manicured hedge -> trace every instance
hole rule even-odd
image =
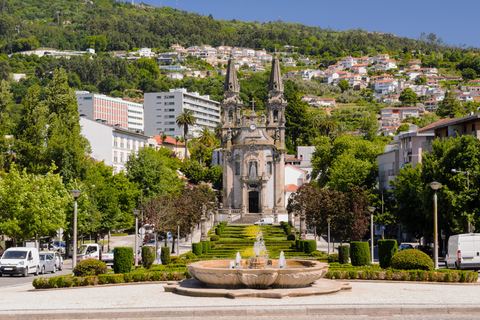
[[[161,250],[161,260],[163,265],[167,265],[170,264],[171,259],[170,256],[170,248],[168,247],[162,247]]]
[[[203,250],[203,246],[202,243],[193,243],[192,246],[192,252],[197,256],[203,255],[202,254]]]
[[[102,274],[105,274],[107,271],[107,265],[103,262],[99,260],[95,259],[88,259],[80,261],[73,270],[74,275],[77,276],[94,276]]]
[[[351,264],[355,266],[361,266],[370,264],[370,254],[369,245],[367,242],[355,241],[351,241],[350,244],[350,252]]]
[[[155,259],[155,247],[149,246],[143,246],[142,249],[142,262],[143,266],[147,269],[150,269]]]
[[[399,252],[392,257],[390,261],[391,267],[395,269],[412,270],[418,269],[423,270],[433,270],[434,264],[431,258],[426,254],[419,250],[412,249],[408,249]]]
[[[304,240],[303,247],[305,253],[309,254],[317,250],[317,244],[315,240]]]
[[[337,262],[338,264],[339,260],[339,254],[335,253],[331,254],[329,254],[328,257],[328,263],[333,263]]]
[[[296,240],[296,236],[294,234],[290,234],[287,236],[287,240],[289,241],[293,241]]]
[[[338,248],[339,253],[338,254],[338,262],[341,264],[345,264],[349,262],[349,246],[347,245],[339,245]]]
[[[208,253],[211,249],[211,245],[210,241],[204,241],[202,242],[201,242],[203,247],[202,248],[202,253]]]
[[[397,241],[393,239],[386,239],[384,240],[378,240],[379,260],[380,267],[385,269],[389,267],[391,258],[398,252],[398,248]]]
[[[131,271],[131,266],[132,268],[134,258],[133,255],[133,248],[131,247],[117,247],[115,248],[114,249],[114,263],[113,268],[115,273],[127,273]]]
[[[220,237],[217,235],[213,235],[210,237],[210,241],[214,242],[220,240]]]

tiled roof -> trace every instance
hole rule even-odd
[[[181,146],[185,146],[185,144],[179,141],[177,142],[174,138],[167,136],[167,138],[163,141],[161,136],[159,135],[155,135],[151,138],[154,138],[159,146],[164,144],[167,145],[174,145]]]
[[[297,191],[299,187],[293,184],[290,184],[285,186],[285,191],[288,192],[295,192]]]

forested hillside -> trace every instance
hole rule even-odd
[[[97,52],[117,50],[130,50],[134,48],[146,47],[164,49],[175,43],[186,46],[208,44],[213,46],[222,45],[262,48],[273,51],[273,46],[294,45],[300,54],[307,54],[323,58],[335,57],[347,54],[363,54],[387,51],[400,51],[419,50],[424,53],[432,51],[441,52],[446,50],[466,51],[466,49],[443,46],[441,40],[433,34],[421,36],[423,40],[414,40],[389,34],[371,33],[362,30],[338,31],[279,21],[265,23],[216,20],[211,16],[205,16],[165,7],[158,8],[145,5],[134,5],[113,0],[99,0],[80,2],[72,0],[0,0],[0,52],[9,53],[40,47],[49,47],[64,50],[82,50],[94,46]]]

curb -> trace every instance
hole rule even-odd
[[[17,319],[31,320],[44,319],[119,319],[164,318],[174,318],[178,317],[191,318],[200,318],[207,317],[211,318],[220,317],[228,317],[234,315],[238,317],[279,316],[289,316],[347,315],[364,316],[420,315],[428,315],[467,314],[471,317],[480,315],[480,307],[462,306],[438,306],[416,305],[407,306],[391,305],[373,307],[365,305],[353,306],[349,305],[329,306],[324,307],[320,306],[297,306],[287,307],[270,307],[266,306],[260,307],[244,306],[208,308],[159,308],[132,310],[105,309],[87,310],[31,311],[33,312],[8,311],[0,312],[0,319],[4,320]]]

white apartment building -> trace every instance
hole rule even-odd
[[[86,137],[90,143],[91,147],[91,151],[90,156],[98,161],[102,161],[109,166],[113,166],[114,173],[118,173],[125,170],[125,164],[131,154],[148,144],[148,137],[144,135],[113,125],[107,124],[105,120],[92,120],[81,116],[80,121],[82,135]]]
[[[89,119],[96,120],[105,120],[107,124],[118,125],[123,128],[133,131],[144,131],[144,112],[142,104],[127,101],[120,98],[109,97],[105,95],[97,94],[86,91],[76,91],[76,95],[79,114],[84,115]]]
[[[176,123],[176,119],[183,110],[192,110],[197,120],[196,125],[189,127],[189,134],[194,137],[198,136],[198,132],[205,126],[214,129],[217,124],[221,122],[221,111],[219,102],[211,100],[208,95],[202,96],[195,92],[189,92],[185,89],[172,89],[168,92],[152,93],[145,93],[144,97],[145,113],[145,134],[149,136],[158,135],[164,132],[170,137],[183,136],[183,127],[179,127]]]

